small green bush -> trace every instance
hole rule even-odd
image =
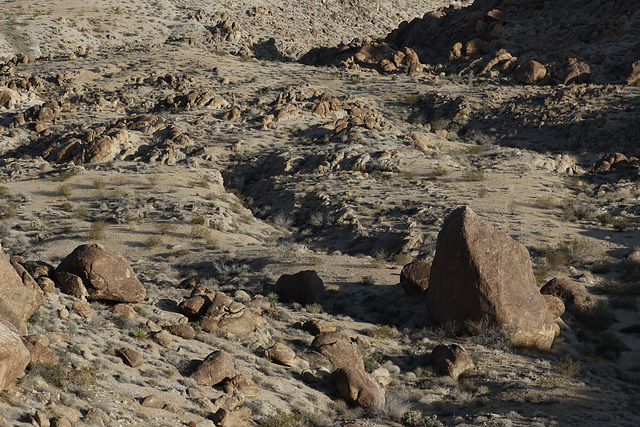
[[[139,328],[135,328],[132,332],[132,336],[136,338],[136,339],[143,340],[148,339],[149,335],[148,333],[148,329],[145,327],[137,327]]]
[[[567,354],[563,359],[559,360],[557,365],[556,370],[558,374],[564,377],[570,378],[574,377],[580,373],[581,369],[581,365],[579,361],[575,361]]]
[[[70,185],[66,184],[63,184],[58,186],[56,191],[56,195],[63,197],[68,197],[71,195],[72,189]]]
[[[376,338],[388,339],[393,338],[399,334],[395,326],[385,325],[378,325],[378,327],[372,331],[372,336]]]
[[[88,237],[89,240],[103,240],[106,236],[106,231],[107,225],[104,220],[99,220],[94,222],[90,225]]]
[[[412,95],[408,95],[405,99],[406,106],[413,107],[419,103],[421,98],[419,95],[413,94]]]
[[[144,241],[144,246],[148,248],[154,248],[162,244],[163,242],[161,237],[159,236],[150,236]]]

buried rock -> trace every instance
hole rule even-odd
[[[56,281],[66,283],[70,281],[71,274],[80,278],[86,290],[87,299],[99,299],[135,303],[143,301],[146,296],[145,290],[127,261],[118,253],[98,244],[92,244],[79,246],[59,264],[54,273]]]
[[[505,233],[498,230],[478,217],[470,208],[465,206],[457,209],[446,219],[437,240],[435,257],[432,264],[429,287],[427,291],[427,305],[432,318],[438,322],[459,321],[477,321],[486,317],[490,323],[501,328],[504,334],[516,346],[548,350],[559,331],[543,298],[537,288],[528,250]]]

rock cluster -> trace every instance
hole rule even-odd
[[[620,60],[613,52],[626,50],[638,37],[638,27],[632,25],[625,17],[637,14],[637,9],[631,3],[619,0],[608,5],[604,16],[598,0],[553,3],[541,8],[536,0],[514,2],[507,0],[474,1],[471,6],[463,8],[450,7],[427,13],[422,17],[401,24],[384,38],[359,38],[346,45],[342,44],[334,48],[315,48],[302,56],[301,61],[306,64],[343,66],[350,68],[372,68],[382,72],[393,72],[398,69],[413,74],[421,72],[425,63],[431,72],[449,72],[493,77],[501,75],[509,75],[515,70],[514,79],[521,84],[549,83],[580,84],[591,81],[593,75],[600,82],[635,84],[638,80],[638,63],[629,61],[633,56]],[[398,55],[415,58],[406,63],[397,60]],[[520,28],[536,28],[538,31],[521,31]],[[617,49],[608,48],[611,42],[616,42]],[[575,11],[567,15],[566,10]]]
[[[255,330],[256,320],[254,313],[242,303],[236,301],[220,292],[215,292],[202,285],[198,285],[192,291],[189,297],[177,305],[180,312],[192,319],[197,320],[201,328],[207,332],[212,332],[219,331],[223,333],[231,333],[238,336],[246,336]]]

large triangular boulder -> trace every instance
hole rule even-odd
[[[128,262],[118,253],[99,244],[90,244],[79,246],[59,264],[54,273],[57,282],[65,289],[61,284],[70,282],[70,278],[77,276],[86,290],[87,299],[100,299],[131,303],[141,302],[146,298],[146,291],[136,276]],[[81,294],[86,293],[82,289]]]
[[[436,251],[431,269],[429,286],[427,292],[427,305],[432,318],[437,322],[459,321],[458,322],[486,320],[503,330],[504,335],[512,341],[514,345],[544,350],[549,349],[559,329],[536,285],[528,250],[509,236],[481,219],[467,206],[456,209],[446,220],[437,239]]]

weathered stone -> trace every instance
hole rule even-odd
[[[253,380],[245,376],[237,375],[230,380],[225,382],[224,386],[226,393],[231,393],[236,392],[241,394],[246,397],[255,397],[260,395],[260,390]]]
[[[519,83],[529,85],[537,83],[541,81],[546,77],[547,71],[545,67],[540,63],[534,60],[530,60],[522,64],[516,68],[513,75],[515,80]]]
[[[30,353],[30,364],[51,364],[55,365],[59,362],[59,358],[55,352],[49,348],[50,344],[50,340],[46,336],[37,334],[35,335],[24,336],[22,339],[23,343]]]
[[[144,362],[144,358],[142,354],[136,350],[129,348],[122,348],[117,351],[117,353],[123,360],[126,364],[132,367],[137,367],[141,366]]]
[[[517,346],[548,350],[559,329],[555,323],[536,285],[529,254],[526,248],[504,233],[482,220],[469,207],[462,207],[455,210],[445,221],[437,240],[435,257],[432,264],[427,299],[428,310],[436,322],[456,321],[460,322],[485,320],[502,329],[504,334]]]
[[[21,374],[30,362],[30,354],[20,337],[16,332],[14,327],[4,319],[0,319],[0,390],[3,390]]]
[[[243,395],[236,393],[228,393],[215,400],[214,404],[215,408],[222,408],[228,411],[234,411],[244,404],[245,398]]]
[[[580,84],[589,83],[591,80],[591,73],[589,65],[583,62],[577,62],[569,67],[568,73],[564,80],[564,84]]]
[[[141,405],[144,407],[159,409],[161,409],[165,407],[166,403],[163,399],[155,395],[150,395],[146,397],[141,401]]]
[[[72,306],[72,310],[77,313],[84,318],[88,319],[92,319],[93,318],[93,314],[92,310],[90,306],[86,301],[78,300],[74,302]]]
[[[376,410],[383,409],[385,402],[385,394],[383,389],[374,378],[363,370],[346,367],[342,367],[335,371],[332,375],[333,380],[337,387],[341,395],[348,403],[361,406],[365,408]]]
[[[429,283],[429,278],[431,266],[428,262],[414,262],[404,266],[401,272],[400,279],[400,283],[404,290],[407,296],[416,296],[423,295],[427,290]]]
[[[181,324],[177,325],[172,325],[166,328],[171,334],[175,335],[187,340],[191,340],[194,339],[196,334],[194,328],[189,325],[185,324]]]
[[[74,274],[81,278],[88,294],[87,299],[103,299],[124,302],[140,302],[144,300],[146,293],[142,285],[135,275],[128,262],[119,254],[101,245],[95,244],[80,245],[58,265],[54,273],[57,279],[62,272]]]
[[[265,356],[269,359],[277,363],[287,366],[293,366],[295,362],[294,361],[296,357],[294,350],[282,343],[277,343],[272,347],[265,350]]]
[[[317,336],[312,342],[311,347],[326,357],[331,363],[335,369],[343,367],[351,367],[349,368],[364,370],[364,362],[362,354],[357,345],[349,340],[348,337],[338,333],[325,333]]]
[[[43,292],[35,281],[21,265],[11,260],[11,258],[0,248],[0,318],[4,319],[15,326],[20,333],[26,333],[26,327],[25,323],[37,309],[41,306],[43,298]]]
[[[560,317],[565,311],[565,306],[562,300],[556,296],[547,294],[543,294],[543,297],[551,313],[553,318],[556,319]]]
[[[285,274],[280,277],[276,284],[276,291],[283,301],[293,301],[304,305],[309,304],[322,302],[324,298],[324,284],[315,270],[307,270],[292,274]]]
[[[211,303],[210,299],[204,295],[197,295],[189,298],[181,302],[178,306],[179,311],[187,316],[192,317],[200,316],[204,314],[209,307]]]
[[[71,295],[75,297],[80,298],[88,296],[87,290],[83,282],[82,278],[75,274],[62,271],[54,273],[56,281],[58,284],[62,292]]]
[[[245,407],[241,407],[238,411],[231,412],[225,409],[221,408],[213,415],[212,419],[217,427],[245,427],[249,425],[248,421],[251,416],[251,410]]]
[[[222,350],[218,350],[209,354],[198,367],[190,376],[193,379],[200,385],[209,386],[216,385],[228,378],[233,378],[235,375],[235,368],[233,358],[226,352]]]
[[[171,335],[168,331],[165,330],[161,330],[153,335],[152,339],[162,346],[167,347],[171,345],[172,344],[172,340]]]
[[[541,293],[555,296],[564,302],[566,308],[571,311],[586,312],[598,306],[598,302],[596,298],[588,292],[582,284],[565,278],[554,278],[547,282],[540,290]]]
[[[303,329],[309,332],[313,335],[318,335],[324,333],[335,332],[337,327],[328,321],[317,319],[306,321],[302,326]]]
[[[463,346],[456,344],[446,345],[442,344],[437,346],[432,350],[431,357],[431,364],[440,375],[447,375],[457,380],[460,375],[475,366],[471,357]]]

